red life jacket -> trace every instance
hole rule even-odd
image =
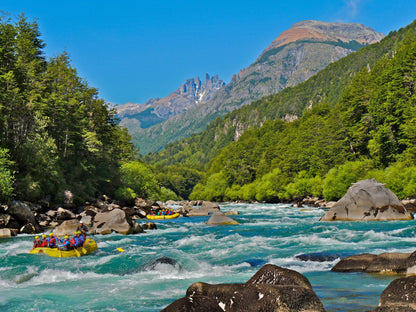
[[[56,238],[55,237],[51,237],[49,240],[49,245],[56,245]]]
[[[46,239],[45,239],[43,240],[42,240],[39,246],[40,247],[48,247],[48,243]]]
[[[76,242],[75,242],[74,238],[71,238],[69,241],[71,245],[71,246],[75,246]]]

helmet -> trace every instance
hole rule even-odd
[[[49,232],[49,236],[53,236],[53,235],[52,231],[50,234]]]
[[[78,223],[83,224],[83,221],[82,220]]]
[[[43,233],[42,238],[46,238],[47,237],[45,233],[44,235]]]
[[[39,236],[35,236],[35,239],[39,239]]]
[[[70,237],[67,235],[65,235],[64,238],[67,239]]]

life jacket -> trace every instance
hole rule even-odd
[[[85,236],[84,235],[80,235],[79,240],[79,246],[83,246],[83,245],[85,241]]]
[[[79,247],[79,237],[75,236],[70,240],[71,245],[75,247]]]
[[[39,240],[35,240],[33,243],[34,245],[33,246],[34,248],[39,247],[40,247],[41,243],[42,242],[38,239]]]
[[[69,240],[67,239],[63,241],[63,247],[69,247],[71,245]]]
[[[39,246],[40,247],[48,247],[48,242],[45,238],[44,240],[42,240]]]
[[[48,245],[49,247],[53,246],[57,246],[56,245],[57,242],[55,237],[51,237],[49,238],[48,239]]]

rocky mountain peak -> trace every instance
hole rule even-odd
[[[377,32],[373,29],[362,24],[350,23],[333,23],[310,20],[306,20],[294,24],[287,30],[282,32],[265,50],[264,52],[299,40],[336,41],[348,42],[355,41],[363,45],[371,44],[379,41],[385,36],[381,33]]]

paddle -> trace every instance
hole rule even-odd
[[[103,240],[96,238],[93,234],[89,234],[91,235],[97,240],[105,243],[115,248],[120,252],[124,252],[125,250],[121,248],[115,246]]]

